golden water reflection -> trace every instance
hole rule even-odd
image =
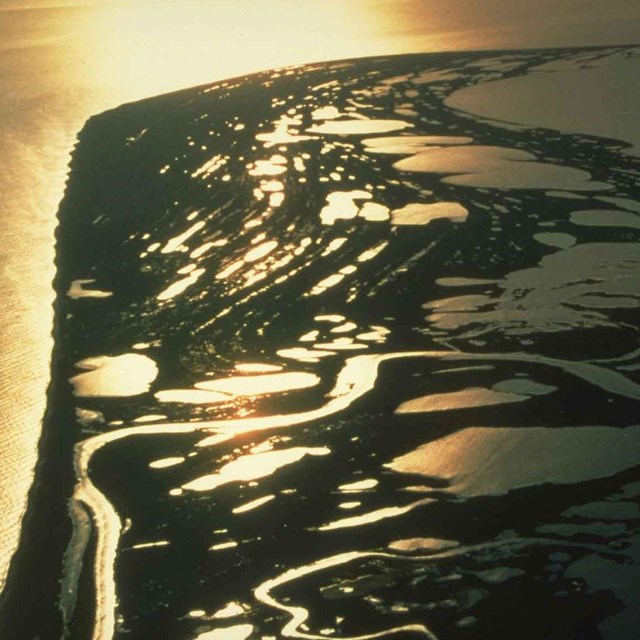
[[[156,460],[149,463],[149,467],[155,469],[162,469],[167,468],[178,465],[185,461],[185,458],[181,456],[175,456],[177,457],[172,457],[161,459]]]
[[[247,640],[253,632],[253,626],[249,624],[243,624],[230,627],[226,627],[205,632],[198,635],[194,640]]]
[[[113,292],[86,288],[85,285],[96,282],[92,279],[82,279],[73,281],[66,295],[73,299],[86,298],[104,298],[112,296]]]
[[[388,548],[395,551],[408,552],[434,552],[452,548],[458,546],[459,542],[453,540],[429,538],[413,538],[407,539],[395,540],[388,545]]]
[[[397,414],[424,413],[457,409],[465,409],[490,406],[527,400],[529,396],[480,388],[469,388],[463,390],[438,394],[430,394],[403,402],[396,410]]]
[[[239,514],[251,511],[269,502],[275,498],[275,495],[271,494],[249,502],[241,505],[233,509],[231,513]]]
[[[166,403],[201,404],[212,404],[216,403],[227,402],[232,399],[232,395],[220,392],[192,389],[168,389],[156,393],[155,397],[159,402]]]
[[[437,136],[412,135],[408,136],[395,136],[366,139],[362,141],[366,151],[370,153],[397,155],[412,155],[430,147],[439,146],[452,146],[469,144],[473,142],[472,138],[461,136]]]
[[[355,119],[351,120],[332,120],[319,125],[315,125],[308,129],[308,133],[323,134],[346,135],[358,135],[379,133],[383,133],[405,129],[414,126],[409,123],[398,120],[372,120]]]
[[[307,455],[316,456],[324,456],[329,454],[330,450],[326,447],[294,447],[287,449],[251,454],[240,457],[224,465],[215,473],[203,476],[184,484],[182,488],[194,491],[211,491],[225,484],[236,482],[247,482],[257,480],[271,475],[281,468],[300,461]]]
[[[505,494],[512,490],[544,483],[559,484],[572,484],[610,476],[636,465],[640,451],[640,429],[636,427],[618,428],[593,426],[554,428],[501,428],[475,427],[463,429],[441,439],[425,444],[410,452],[396,458],[385,466],[398,473],[418,475],[447,481],[451,492],[463,497]],[[545,456],[532,456],[531,451],[545,451]]]
[[[461,146],[434,147],[398,161],[393,166],[401,172],[411,172],[443,174],[442,182],[465,186],[474,186],[480,188],[547,189],[587,191],[610,190],[610,185],[592,180],[590,174],[583,170],[536,160],[535,156],[522,150],[494,146],[476,145],[459,145]]]
[[[282,367],[278,365],[272,365],[261,363],[239,363],[235,365],[235,370],[245,373],[269,373],[281,371]]]
[[[158,368],[154,361],[147,357],[137,354],[124,354],[117,356],[99,356],[85,359],[75,364],[79,368],[86,371],[69,379],[74,388],[75,395],[81,397],[91,397],[118,396],[122,397],[138,395],[148,391],[150,384],[157,378]]]
[[[244,609],[241,605],[236,602],[229,602],[225,607],[217,611],[213,616],[213,618],[218,619],[225,619],[242,615],[245,613]]]
[[[299,372],[287,372],[264,375],[247,375],[200,382],[195,385],[197,389],[216,392],[238,396],[254,396],[307,388],[314,386],[320,382],[320,378],[314,374]]]
[[[441,219],[448,219],[455,223],[460,223],[465,222],[468,216],[468,212],[466,208],[460,204],[455,202],[438,202],[429,204],[413,203],[408,204],[401,208],[391,212],[391,222],[395,225],[425,225],[434,220]]]
[[[346,484],[340,486],[339,490],[344,493],[355,493],[375,488],[379,483],[379,481],[373,478],[370,478]]]
[[[327,195],[326,200],[327,204],[321,209],[320,216],[323,224],[329,225],[333,225],[336,220],[350,219],[355,218],[358,214],[359,208],[354,201],[359,200],[368,200],[373,197],[369,192],[362,190],[352,190],[347,192],[343,191],[339,191],[333,192]]]

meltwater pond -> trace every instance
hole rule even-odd
[[[59,218],[55,364],[41,477],[30,518],[12,576],[14,605],[2,614],[18,637],[51,637],[57,628],[69,638],[214,640],[294,638],[579,639],[632,640],[640,602],[640,357],[638,326],[640,302],[640,174],[628,141],[561,130],[492,120],[454,109],[456,92],[518,78],[518,87],[538,69],[565,65],[572,74],[620,60],[638,70],[638,52],[630,48],[389,56],[281,69],[127,105],[90,119],[80,136]],[[42,616],[26,616],[37,602]]]

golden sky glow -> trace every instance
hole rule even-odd
[[[625,0],[563,0],[540,0],[534,4],[524,0],[225,0],[31,0],[1,0],[0,50],[39,45],[38,64],[15,76],[30,76],[28,87],[35,92],[55,83],[55,90],[71,84],[99,97],[101,109],[128,101],[264,69],[306,62],[383,54],[469,49],[595,44],[637,41],[640,7]],[[27,7],[58,7],[43,11],[18,11]]]
[[[86,27],[78,35],[78,44],[83,56],[83,73],[92,78],[99,78],[125,96],[136,98],[200,84],[257,70],[309,61],[373,54],[380,48],[374,37],[376,22],[358,14],[364,8],[367,14],[372,13],[369,3],[330,0],[321,3],[315,2],[310,12],[308,2],[294,2],[290,0],[211,2],[192,0],[188,2],[138,3],[101,8],[88,12]]]

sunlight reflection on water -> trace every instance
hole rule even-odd
[[[337,296],[343,291],[352,296],[357,294],[368,295],[368,291],[376,286],[371,283],[376,279],[371,278],[369,283],[366,282],[368,267],[376,262],[380,253],[384,250],[384,258],[380,262],[392,259],[395,251],[387,249],[389,241],[396,242],[400,238],[400,242],[410,246],[412,239],[410,236],[413,231],[394,228],[387,224],[362,225],[363,222],[386,222],[389,218],[389,211],[393,209],[396,224],[402,219],[401,208],[411,201],[404,197],[402,202],[397,202],[401,188],[413,189],[411,181],[415,176],[405,174],[413,173],[415,166],[411,170],[394,173],[390,176],[385,187],[389,187],[390,194],[386,197],[382,188],[375,196],[380,196],[380,202],[366,202],[360,206],[353,197],[350,202],[343,203],[342,213],[347,215],[336,215],[326,227],[316,234],[310,231],[299,235],[295,244],[279,247],[275,241],[267,239],[268,223],[273,222],[276,213],[286,209],[291,195],[288,181],[285,188],[285,178],[296,175],[296,180],[309,180],[313,175],[313,165],[317,156],[305,157],[301,154],[295,158],[290,157],[284,143],[277,149],[278,155],[271,155],[271,153],[256,155],[252,164],[243,160],[243,170],[254,180],[253,195],[256,201],[262,198],[269,203],[263,213],[257,214],[246,222],[241,233],[255,229],[255,234],[249,243],[247,236],[243,236],[240,243],[234,234],[229,234],[229,259],[221,266],[221,270],[212,270],[206,286],[217,286],[217,280],[225,281],[219,284],[226,287],[221,298],[230,298],[238,292],[248,290],[247,296],[252,296],[265,285],[259,283],[267,279],[267,272],[270,277],[273,271],[282,270],[277,279],[272,278],[268,282],[277,285],[289,278],[295,279],[296,270],[304,268],[294,263],[295,266],[289,267],[290,262],[303,254],[308,263],[315,261],[319,254],[321,257],[333,253],[324,271],[312,274],[314,276],[306,282],[307,294],[302,293],[305,302],[328,315],[332,310],[342,311],[345,315],[338,318],[334,327],[325,330],[318,324],[320,316],[315,316],[317,322],[311,322],[310,315],[305,327],[300,326],[300,331],[287,337],[287,342],[277,346],[285,346],[285,349],[277,348],[276,355],[293,358],[310,365],[324,365],[323,356],[327,357],[327,367],[334,357],[337,360],[350,350],[367,350],[392,339],[398,340],[396,327],[390,337],[390,330],[383,326],[389,319],[383,313],[369,317],[343,310],[350,307],[337,307],[326,301],[331,300],[331,296]],[[144,399],[151,405],[156,400],[164,404],[160,410],[172,416],[170,419],[159,413],[157,408],[138,407],[135,415],[116,416],[118,419],[107,418],[109,426],[129,425],[120,430],[106,431],[94,439],[90,437],[78,449],[79,488],[77,502],[80,503],[83,498],[86,504],[92,504],[97,523],[97,547],[100,552],[97,559],[97,571],[104,570],[104,583],[99,584],[99,606],[104,606],[106,611],[115,610],[115,580],[113,580],[114,593],[109,592],[114,570],[118,539],[117,529],[118,515],[106,497],[106,492],[103,496],[88,478],[89,461],[103,444],[116,443],[118,439],[143,434],[172,434],[173,435],[193,433],[194,426],[189,422],[173,422],[173,410],[185,412],[192,409],[199,419],[204,415],[196,412],[201,410],[201,404],[216,404],[221,399],[231,396],[271,395],[272,393],[287,392],[295,389],[309,389],[309,394],[316,393],[316,386],[323,377],[309,372],[276,373],[267,369],[266,376],[241,376],[219,377],[220,371],[213,373],[216,377],[210,380],[204,380],[204,376],[211,370],[206,367],[199,370],[197,376],[190,380],[169,381],[168,386],[180,386],[178,388],[161,390]],[[171,237],[162,238],[162,242],[149,238],[149,233],[144,236],[144,246],[138,249],[141,260],[153,254],[154,259],[176,262],[161,263],[171,265],[171,279],[163,280],[160,277],[153,301],[160,309],[171,312],[175,308],[171,305],[196,300],[194,291],[204,292],[203,284],[206,267],[200,266],[211,257],[214,248],[226,246],[226,234],[223,240],[218,232],[204,238],[205,228],[209,221],[192,222],[198,216],[198,211],[190,212],[181,228],[171,228]],[[295,464],[308,455],[309,459],[304,462],[315,463],[324,457],[333,459],[337,449],[317,442],[320,446],[300,446],[260,451],[258,448],[236,451],[230,457],[215,459],[207,469],[210,473],[201,476],[204,470],[189,467],[190,478],[173,478],[168,486],[178,487],[169,491],[170,498],[177,501],[192,497],[192,494],[224,486],[228,490],[228,485],[241,485],[243,491],[244,483],[260,485],[264,480],[265,484],[275,481],[284,466],[295,467]],[[264,147],[287,142],[292,143],[317,142],[321,146],[321,153],[330,156],[339,153],[340,146],[345,142],[334,138],[388,131],[389,127],[409,128],[412,122],[411,118],[418,113],[419,106],[413,100],[417,96],[405,94],[405,100],[397,107],[403,111],[396,110],[395,112],[407,118],[404,120],[367,120],[365,118],[348,115],[349,120],[338,120],[334,111],[324,111],[320,119],[317,112],[315,120],[325,119],[325,123],[312,125],[312,129],[316,140],[310,140],[311,136],[299,136],[299,126],[302,122],[295,111],[284,121],[275,120],[266,122],[260,134],[253,130],[250,123],[243,117],[241,122],[236,119],[230,130],[241,136],[244,129],[252,142],[264,142]],[[346,491],[359,491],[358,501],[334,502],[326,513],[321,513],[315,525],[310,527],[312,531],[332,532],[334,530],[345,532],[351,529],[357,531],[366,526],[383,523],[391,518],[411,517],[413,512],[433,504],[433,496],[428,496],[407,502],[386,499],[381,487],[381,498],[378,504],[367,504],[365,492],[376,487],[355,478],[337,478],[334,486],[349,487]],[[555,165],[547,164],[547,173],[541,172],[512,175],[516,159],[533,165],[533,155],[528,155],[527,158],[505,158],[513,161],[502,167],[506,175],[490,176],[489,186],[510,187],[511,189],[519,185],[535,186],[536,188],[563,189],[568,185],[576,189],[582,188],[585,175],[576,173],[577,169],[570,176],[566,171],[560,180]],[[462,386],[460,391],[446,394],[432,394],[430,402],[444,399],[444,404],[438,405],[438,410],[455,410],[471,406],[509,404],[507,402],[474,402],[474,393],[482,399],[502,400],[515,396],[520,400],[533,401],[528,394],[527,389],[535,396],[534,386],[512,381],[500,388],[498,386],[469,394],[470,387]],[[90,382],[89,377],[94,376],[102,369],[102,374],[110,368],[103,362],[99,365],[89,363],[92,370],[75,376],[77,396],[96,399],[96,403],[100,402],[99,397],[121,395],[122,397],[149,390],[149,385],[155,380],[157,368],[152,373],[151,366],[147,366],[146,373],[138,377],[139,387],[122,389],[109,376],[93,389],[83,389],[83,384]],[[213,434],[194,445],[194,450],[184,455],[167,455],[167,453],[154,453],[155,460],[144,467],[148,470],[150,466],[158,476],[182,471],[183,462],[190,463],[197,449],[204,450],[209,445],[210,455],[215,456],[214,446],[225,444],[231,438],[233,425],[227,424],[230,433],[216,433],[216,429],[223,429],[221,420],[210,422]],[[232,159],[232,153],[221,163],[222,157],[209,155],[203,165],[203,157],[185,175],[192,178],[192,183],[206,186],[214,184],[224,184],[232,180],[232,169],[226,164],[227,159]],[[496,288],[480,292],[477,297],[459,296],[458,299],[444,302],[434,312],[429,311],[428,322],[438,330],[444,327],[438,327],[437,313],[454,314],[462,311],[469,311],[471,316],[489,299],[495,304]],[[234,515],[242,514],[238,519],[252,518],[254,511],[271,513],[271,508],[277,506],[279,510],[284,495],[292,489],[283,489],[279,494],[271,493],[250,499],[249,496],[239,495],[230,508]],[[276,419],[269,423],[268,416],[249,417],[246,422],[240,424],[242,418],[247,415],[247,407],[240,407],[237,413],[238,431],[246,430],[244,433],[290,424],[291,417],[283,414],[273,414],[271,417]],[[487,186],[487,181],[478,184],[477,177],[471,179],[467,171],[478,173],[476,166],[469,166],[460,161],[460,153],[479,154],[482,147],[473,147],[466,143],[459,146],[461,150],[452,152],[456,160],[453,163],[452,175],[458,176],[458,170],[465,174],[456,184]],[[321,174],[317,182],[329,183],[347,182],[349,180],[357,182],[354,174],[345,169],[346,160],[353,161],[355,154],[350,156],[355,147],[347,149],[340,159],[341,161]],[[311,565],[300,563],[299,567],[290,569],[291,573],[285,575],[287,579],[273,578],[269,587],[284,583],[295,574],[295,578],[316,572],[319,569],[340,566],[343,559],[347,565],[352,559],[358,560],[362,556],[341,558],[340,562],[335,560],[317,560],[312,570],[306,571]],[[224,561],[223,556],[232,555],[234,550],[247,548],[247,539],[232,532],[226,539],[208,541],[208,548]],[[376,98],[390,95],[394,84],[403,83],[409,78],[408,74],[386,79],[387,81],[361,92],[357,98],[363,102],[374,101]],[[593,306],[605,306],[613,302],[622,307],[626,304],[633,307],[635,296],[624,290],[616,301],[603,300],[600,292],[588,290],[580,302]],[[353,391],[356,396],[371,382],[371,376],[363,363],[360,369],[356,367],[357,381],[340,379],[339,391]],[[278,602],[269,600],[269,589],[263,586],[256,589],[263,602],[292,614],[292,624],[287,627],[296,632],[296,624],[301,623],[301,613],[293,607],[278,606]],[[90,433],[90,429],[103,429],[99,411],[77,408],[85,412],[78,415],[79,422],[88,428],[86,434]],[[143,541],[131,548],[143,551],[143,554],[161,552],[166,541],[157,536],[142,538]],[[154,169],[156,177],[169,180],[174,179],[177,166],[180,164],[175,157],[168,158]],[[249,636],[254,631],[251,625],[241,625],[223,630],[227,635],[220,635],[222,630],[202,631],[201,638],[228,637],[230,633],[246,634]],[[404,537],[397,544],[405,549],[397,549],[397,551],[408,551],[412,544],[417,548],[428,547],[426,540],[432,539]],[[432,405],[425,407],[424,395],[416,398],[417,394],[424,391],[416,391],[402,402],[414,402],[414,407],[424,413],[434,407]],[[425,171],[433,171],[436,174],[443,172],[443,150],[434,149],[432,158],[439,160]],[[125,322],[136,323],[138,318],[154,319],[148,308],[136,309]],[[359,244],[356,252],[350,243],[357,235],[353,230],[368,227],[363,233],[371,233],[371,237]],[[455,221],[461,225],[448,225],[463,228],[467,218],[467,208],[457,205],[460,208],[453,210]],[[136,335],[136,339],[145,342],[136,342],[136,344],[152,345],[154,349],[161,347],[154,335]],[[404,264],[396,265],[397,270],[393,272],[396,276],[401,274],[411,275],[412,259],[419,260],[410,256]],[[341,394],[338,392],[329,396],[327,407],[342,410],[346,406],[335,399]],[[335,229],[343,235],[331,238],[323,246],[317,236]],[[260,353],[238,352],[229,361],[231,364],[243,357],[260,358]],[[395,627],[400,631],[414,631],[423,634],[429,634],[425,627],[414,626]],[[489,160],[504,161],[505,157],[517,153],[505,147],[506,151],[495,154]],[[234,314],[233,301],[230,306],[218,312],[217,318]],[[417,87],[428,80],[423,74],[412,78],[411,83]],[[180,354],[181,366],[199,351],[195,349],[187,354]],[[481,218],[481,196],[478,203],[474,203],[474,220]],[[397,474],[380,474],[381,482],[405,473],[404,467]],[[553,271],[553,261],[543,260],[540,267]],[[135,146],[142,138],[132,136],[127,140],[130,147]],[[308,412],[310,417],[326,417],[322,410]],[[287,71],[272,73],[270,81],[281,78]],[[397,557],[378,556],[386,562],[397,563]],[[413,145],[405,151],[409,154],[424,150]],[[447,73],[442,73],[436,79],[437,84],[447,80]],[[484,63],[487,68],[498,68],[502,62]],[[422,297],[419,302],[426,300],[425,308],[432,310],[429,297]],[[457,203],[450,201],[439,202],[445,207],[455,207]],[[371,151],[371,146],[363,152],[369,151],[368,157],[376,161],[380,158],[372,158],[376,153]],[[390,232],[389,240],[381,240],[378,234]],[[160,80],[170,82],[173,74],[168,73]],[[291,376],[301,376],[304,383],[294,382]],[[430,477],[430,474],[415,470],[414,475]],[[461,320],[464,325],[463,318],[458,317],[454,320],[450,315],[449,322],[455,326],[455,320]],[[433,195],[427,190],[420,191],[420,197]],[[272,176],[279,176],[282,182],[268,180]],[[496,317],[479,317],[488,323]],[[348,109],[367,109],[353,104]],[[192,138],[188,142],[190,148],[197,144]],[[173,282],[175,274],[186,277]],[[96,300],[80,301],[79,304],[99,302]],[[241,337],[233,336],[229,342],[236,340],[241,343]],[[517,478],[512,485],[518,487],[528,485],[519,484]],[[480,164],[486,163],[488,157],[480,157]],[[421,164],[418,173],[424,173],[426,168]],[[439,203],[422,203],[423,208]],[[282,400],[273,398],[267,398],[268,403]],[[416,156],[398,162],[415,161]],[[457,178],[446,181],[455,186]],[[134,92],[143,90],[142,85],[136,86]],[[389,453],[388,461],[399,452]],[[100,353],[114,353],[105,349],[97,351]],[[538,389],[541,399],[547,393]],[[191,404],[193,407],[173,406],[173,405]],[[114,287],[115,297],[122,293]],[[394,612],[403,615],[406,612],[399,609]],[[173,62],[177,70],[180,66],[177,60]],[[293,234],[293,228],[287,228],[287,233]],[[374,316],[376,324],[368,325]],[[369,129],[377,121],[377,129]],[[314,211],[314,220],[318,217],[318,210]],[[123,86],[132,79],[123,79]],[[327,206],[331,205],[330,197],[326,199]],[[441,479],[450,479],[443,472]],[[117,404],[104,405],[113,409]],[[368,189],[363,191],[373,199]],[[529,274],[535,271],[536,268],[531,266]],[[441,137],[440,144],[445,144],[446,140]],[[276,357],[270,352],[267,359]],[[505,375],[501,382],[509,382]],[[105,65],[103,71],[108,72],[108,65]],[[193,262],[186,260],[187,253]],[[472,322],[478,319],[477,315],[471,319]],[[252,468],[248,472],[245,463]],[[324,630],[331,630],[333,627],[327,626]],[[409,231],[404,237],[399,234]],[[166,423],[158,423],[159,420],[166,420]],[[157,366],[149,359],[153,368]],[[302,347],[296,345],[304,343],[306,346]],[[195,383],[195,389],[188,386]],[[134,528],[133,535],[139,535]],[[185,72],[181,77],[185,82]],[[185,260],[178,264],[182,256]],[[411,419],[406,414],[403,419]],[[605,439],[600,444],[610,442]],[[104,297],[99,295],[85,297]],[[288,375],[286,385],[283,381]],[[345,109],[345,113],[354,113]],[[214,182],[220,177],[220,183]],[[279,253],[287,254],[283,258]],[[553,389],[551,385],[546,385],[549,389]],[[341,240],[346,239],[346,246]],[[359,436],[354,436],[357,443]],[[416,413],[412,411],[399,413]],[[344,509],[350,513],[346,516]],[[450,171],[445,168],[444,174]],[[211,357],[213,350],[208,351]],[[505,447],[514,441],[510,440]],[[349,192],[333,192],[333,193],[349,193]],[[82,277],[82,273],[74,277]],[[483,279],[475,279],[480,283]],[[491,278],[483,280],[491,282]],[[451,329],[450,325],[443,329]],[[360,359],[360,363],[368,362]],[[460,394],[452,398],[452,394]],[[394,462],[402,457],[394,458]],[[462,277],[457,283],[463,282]],[[518,569],[510,568],[511,572]],[[208,62],[203,55],[203,61]],[[260,60],[266,63],[266,58]],[[267,132],[273,127],[273,132]],[[244,372],[253,373],[247,369]],[[505,478],[510,474],[505,472]],[[351,304],[352,298],[347,299]],[[95,293],[102,289],[95,289]],[[309,294],[313,293],[313,300]],[[242,368],[237,371],[243,373]],[[521,450],[526,451],[524,445]],[[610,469],[602,473],[609,473]],[[128,530],[122,532],[127,535]],[[422,179],[421,175],[416,180]],[[325,91],[317,87],[315,89]],[[204,429],[204,423],[200,425]]]

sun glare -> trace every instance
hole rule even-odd
[[[375,38],[379,19],[374,4],[366,2],[355,3],[331,0],[321,3],[313,2],[313,13],[309,9],[309,1],[273,0],[267,3],[242,0],[231,2],[207,2],[192,0],[188,2],[139,3],[98,8],[90,11],[89,23],[82,33],[82,48],[87,51],[85,72],[120,93],[119,98],[130,100],[197,85],[254,71],[299,63],[380,54],[380,42]]]

